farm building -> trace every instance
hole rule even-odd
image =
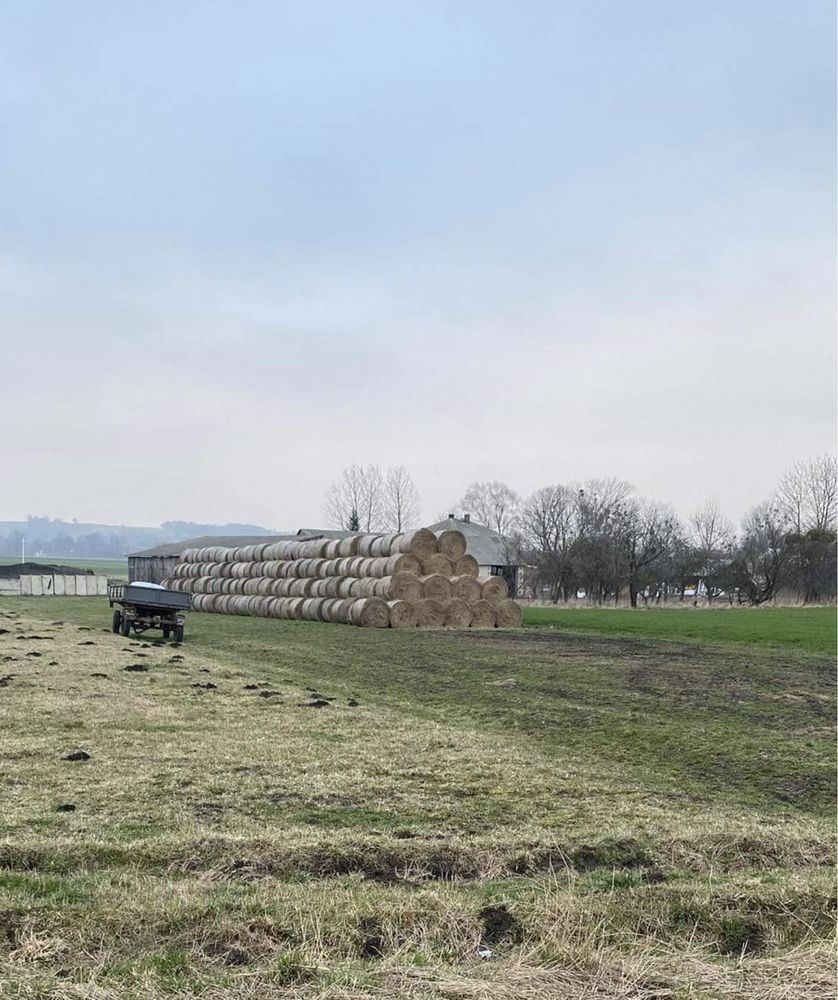
[[[453,514],[449,514],[448,518],[430,526],[430,530],[436,533],[446,530],[459,530],[465,535],[468,551],[479,563],[479,579],[485,579],[491,576],[500,576],[506,581],[510,596],[514,597],[517,592],[519,568],[512,555],[512,544],[509,539],[488,527],[473,521],[469,514],[463,514],[462,518],[455,518]]]

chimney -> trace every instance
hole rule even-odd
[[[463,516],[462,520],[466,523],[470,523],[470,514],[468,513],[464,513]]]

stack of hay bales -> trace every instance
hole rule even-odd
[[[466,552],[466,539],[460,531],[442,531],[438,537],[427,528],[408,532],[352,535],[339,540],[319,539],[282,541],[231,548],[217,546],[184,550],[165,587],[192,595],[193,610],[208,612],[351,624],[380,628],[446,627],[461,628],[515,627],[521,624],[521,608],[508,598],[506,585],[499,577],[478,581],[478,562]]]

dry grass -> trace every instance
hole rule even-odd
[[[830,794],[815,809],[810,788],[795,807],[770,795],[775,772],[754,773],[754,795],[727,787],[730,771],[708,769],[703,797],[651,755],[619,758],[574,708],[586,738],[520,726],[509,713],[518,702],[537,725],[536,708],[548,696],[539,677],[557,675],[567,698],[577,699],[570,661],[522,638],[367,633],[331,626],[191,617],[183,647],[155,646],[104,633],[108,610],[98,601],[5,602],[0,603],[0,665],[10,676],[0,690],[4,756],[4,841],[0,847],[0,995],[24,998],[339,998],[696,998],[822,998],[835,995],[830,946],[834,906]],[[779,667],[754,652],[748,661],[730,661],[743,675],[732,741],[744,742],[763,767],[774,711],[792,756],[827,736],[818,698],[831,698],[816,669],[802,694],[809,661],[781,665],[802,700],[787,703],[754,679]],[[642,665],[644,691],[689,727],[686,701],[670,707],[663,668],[648,649],[612,648],[613,667],[596,641],[573,647],[574,663],[588,655],[590,671]],[[444,665],[463,670],[467,687],[436,692]],[[714,713],[721,741],[720,708],[709,702],[696,712],[706,729]],[[591,685],[591,703],[606,708],[607,693],[600,680]],[[31,617],[46,610],[65,617],[62,625]],[[85,762],[62,759],[79,748],[91,755]]]

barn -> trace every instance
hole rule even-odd
[[[460,519],[451,514],[444,520],[428,527],[436,533],[446,530],[459,530],[465,535],[468,553],[474,556],[479,565],[479,579],[485,579],[491,576],[500,576],[506,581],[510,596],[515,597],[518,588],[519,566],[512,555],[514,548],[511,540],[488,527],[472,520],[469,514],[465,513]]]

